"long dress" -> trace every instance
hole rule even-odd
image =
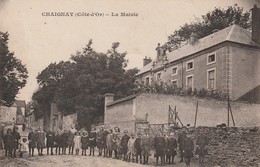
[[[128,150],[127,154],[130,155],[134,155],[135,153],[135,146],[134,148],[135,144],[135,140],[137,139],[133,138],[130,138],[128,141],[127,147],[128,145]]]
[[[74,149],[80,149],[81,147],[81,136],[77,135],[75,136],[74,137],[74,141],[73,139],[74,143]]]

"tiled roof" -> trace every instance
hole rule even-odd
[[[251,33],[246,30],[243,28],[237,25],[232,25],[219,31],[200,39],[196,43],[192,45],[188,44],[182,47],[171,52],[166,55],[170,63],[171,62],[172,62],[191,55],[203,50],[209,48],[226,41],[234,42],[247,45],[254,46],[258,46],[252,41],[251,37]],[[152,67],[153,61],[142,68],[137,75],[139,75],[148,71],[152,69]]]

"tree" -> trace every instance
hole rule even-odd
[[[186,44],[189,38],[192,33],[196,33],[200,38],[202,38],[213,33],[215,29],[216,30],[220,30],[232,24],[236,24],[246,29],[250,29],[251,28],[251,24],[250,13],[248,12],[243,13],[243,8],[241,8],[236,5],[232,6],[229,6],[228,9],[224,9],[216,8],[212,11],[209,12],[204,15],[202,15],[202,19],[196,18],[196,21],[192,22],[188,25],[187,23],[182,26],[172,34],[168,36],[168,40],[165,45],[166,45],[168,51],[171,51],[176,49]]]
[[[3,103],[3,104],[7,106],[11,106],[15,100],[15,98],[21,88],[23,88],[26,84],[26,80],[28,77],[28,72],[25,66],[21,62],[21,60],[17,59],[14,55],[14,53],[9,51],[8,45],[9,35],[7,32],[5,33],[0,32],[0,99]]]
[[[136,69],[125,70],[126,64],[125,56],[126,52],[122,53],[116,52],[119,46],[118,42],[112,44],[112,47],[105,53],[96,52],[91,46],[93,42],[90,40],[86,47],[84,47],[82,52],[78,52],[74,55],[71,56],[70,61],[51,64],[37,76],[39,87],[38,91],[34,93],[33,99],[37,101],[38,105],[45,109],[44,113],[50,109],[43,106],[50,106],[51,101],[57,103],[59,110],[63,112],[64,115],[77,112],[78,114],[78,121],[79,127],[87,127],[89,128],[92,122],[93,118],[101,116],[104,114],[104,99],[103,95],[108,92],[116,94],[116,98],[120,98],[132,94],[134,85],[134,76],[138,70]]]

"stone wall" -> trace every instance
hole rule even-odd
[[[250,167],[248,166],[257,167],[260,163],[260,127],[248,127],[244,128],[230,127],[218,128],[214,127],[208,128],[210,127],[201,127],[199,128],[194,128],[190,129],[194,143],[196,142],[196,137],[200,133],[202,129],[205,129],[206,133],[209,138],[208,154],[205,159],[207,166],[211,166],[218,165],[222,167],[229,167],[233,166],[238,167]],[[197,161],[197,157],[193,158]]]
[[[159,124],[168,123],[168,118],[169,104],[173,110],[176,105],[177,112],[183,124],[185,125],[189,124],[193,126],[195,121],[196,105],[198,101],[197,126],[215,126],[221,123],[227,123],[227,101],[222,101],[194,98],[196,97],[185,97],[179,96],[158,94],[148,93],[142,93],[136,97],[136,116],[143,117],[148,112],[148,122],[152,124]],[[260,126],[260,114],[259,110],[260,108],[260,104],[251,104],[235,102],[232,102],[231,105],[236,126]],[[230,125],[232,125],[231,115],[230,117]]]

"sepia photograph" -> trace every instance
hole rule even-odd
[[[154,166],[177,167],[260,167],[260,0],[114,0],[0,0],[0,167],[48,167],[52,166],[63,167],[135,167]]]

